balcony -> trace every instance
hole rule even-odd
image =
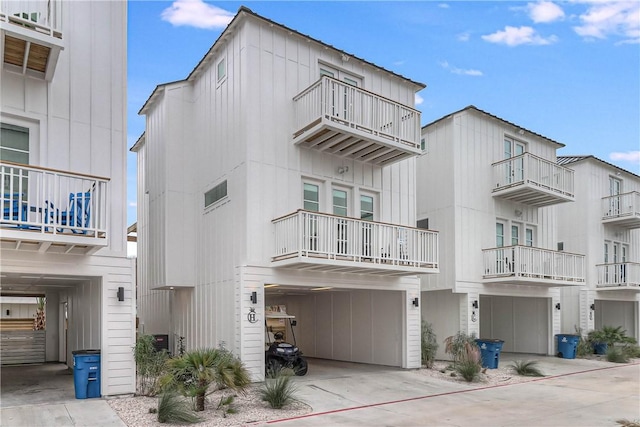
[[[60,52],[63,48],[62,35],[62,0],[37,1],[33,0],[0,0],[0,28],[3,57],[3,68],[23,74],[52,81]]]
[[[640,292],[640,263],[625,262],[621,263],[601,264],[596,266],[598,278],[597,285],[598,290],[611,290],[615,291],[628,290]]]
[[[438,273],[438,233],[433,231],[318,213],[299,210],[298,211],[274,220],[275,230],[275,254],[272,259],[272,266],[331,272],[399,276],[432,273]]]
[[[573,254],[520,245],[488,249],[483,250],[484,264],[483,282],[496,284],[501,283],[521,285],[554,287],[565,286],[579,286],[585,283],[585,272],[584,255]]]
[[[640,228],[640,193],[636,191],[602,198],[603,223],[630,229]]]
[[[495,186],[493,190],[493,196],[538,207],[552,205],[565,202],[574,201],[574,171],[550,161],[525,152],[524,154],[500,161],[493,164]]]
[[[0,162],[0,180],[3,190],[0,194],[0,204],[3,208],[3,215],[0,221],[0,239],[2,249],[22,250],[53,253],[90,254],[108,245],[107,218],[107,208],[109,180],[104,178],[6,162]]]
[[[292,139],[295,144],[339,156],[373,164],[384,166],[420,154],[420,112],[411,108],[362,89],[326,76],[322,78],[294,98],[295,118],[295,132]]]

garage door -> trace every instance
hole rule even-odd
[[[338,291],[325,291],[275,297],[266,296],[266,305],[285,305],[287,313],[296,316],[297,324],[295,330],[297,342],[305,356],[345,361],[395,366],[402,366],[403,308],[402,292],[365,290],[342,290]]]
[[[595,300],[595,325],[596,329],[600,329],[603,326],[611,326],[615,327],[620,326],[627,331],[627,336],[634,337],[636,336],[634,317],[635,318],[634,302],[630,301],[617,301]]]
[[[549,300],[545,298],[534,298],[499,296],[480,296],[480,334],[482,338],[493,338],[505,340],[503,351],[508,352],[540,354],[547,354],[549,339]]]

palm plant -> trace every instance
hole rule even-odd
[[[205,405],[205,398],[211,385],[215,385],[215,389],[228,388],[242,392],[250,382],[249,374],[243,364],[229,352],[223,349],[214,349],[208,348],[187,352],[183,356],[169,360],[167,364],[167,374],[162,378],[161,383],[164,389],[177,388],[183,395],[195,398],[195,411],[204,411]]]
[[[632,344],[636,342],[635,339],[626,335],[626,330],[622,329],[622,326],[612,327],[614,326],[604,326],[599,330],[594,330],[588,333],[588,339],[593,343],[604,343],[610,347],[617,343],[630,343]]]
[[[158,403],[157,418],[159,423],[195,423],[201,421],[199,417],[189,408],[188,402],[185,401],[173,391],[167,391],[161,395]]]
[[[538,362],[536,361],[527,361],[519,360],[514,362],[511,366],[516,372],[518,375],[525,376],[529,376],[540,377],[545,376],[537,366]]]
[[[44,330],[46,326],[45,310],[46,302],[46,297],[37,297],[37,308],[35,320],[34,325],[34,330]]]

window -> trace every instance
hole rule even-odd
[[[205,208],[210,206],[215,203],[227,196],[227,181],[225,180],[211,189],[205,193],[204,198],[204,204]]]
[[[496,246],[499,247],[503,247],[504,245],[504,224],[500,223],[496,223]]]
[[[529,247],[533,247],[534,245],[534,236],[533,229],[529,228],[526,228],[525,231],[525,245]]]
[[[216,71],[217,73],[217,82],[220,83],[226,76],[226,59],[224,58],[218,62]]]
[[[519,243],[519,226],[517,225],[512,225],[511,228],[511,245],[518,245]]]
[[[361,195],[360,208],[360,217],[365,220],[372,221],[374,220],[374,197],[366,195]]]
[[[319,186],[314,184],[304,183],[303,186],[303,208],[308,211],[319,212]]]
[[[333,189],[333,214],[341,216],[347,216],[348,211],[347,198],[347,192],[343,190]]]
[[[428,230],[429,230],[429,219],[427,218],[420,220],[417,221],[417,228]]]
[[[0,160],[28,165],[30,163],[29,138],[29,129],[24,127],[19,126],[6,123],[2,123],[0,127]],[[8,167],[5,171],[1,178],[3,190],[6,195],[10,193],[17,194],[26,195],[28,191],[28,172],[22,169]]]
[[[504,138],[504,159],[509,159],[517,156],[518,158],[510,162],[508,162],[506,170],[506,182],[509,184],[521,181],[524,179],[524,161],[523,157],[519,157],[520,156],[525,153],[525,145],[522,143],[509,138]]]
[[[425,151],[426,147],[426,140],[425,138],[421,138],[421,142],[420,140],[421,146],[421,151]]]

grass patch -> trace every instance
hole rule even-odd
[[[198,422],[202,420],[192,411],[190,403],[182,398],[176,393],[172,391],[169,391],[162,394],[159,399],[157,414],[158,423],[185,423],[190,424]]]
[[[625,353],[622,348],[613,346],[611,346],[607,349],[606,356],[607,361],[615,363],[628,363],[628,357]]]
[[[263,401],[267,402],[272,409],[281,409],[285,406],[299,400],[295,397],[298,391],[296,384],[291,381],[292,375],[287,372],[281,371],[272,378],[266,378],[264,384],[260,390],[260,395]]]
[[[537,366],[538,362],[536,361],[531,361],[519,360],[514,362],[511,366],[518,375],[523,376],[539,377],[543,377],[545,375],[541,371]]]
[[[481,365],[477,361],[471,360],[462,360],[455,365],[455,371],[461,376],[468,382],[472,382],[477,379],[481,371]]]

